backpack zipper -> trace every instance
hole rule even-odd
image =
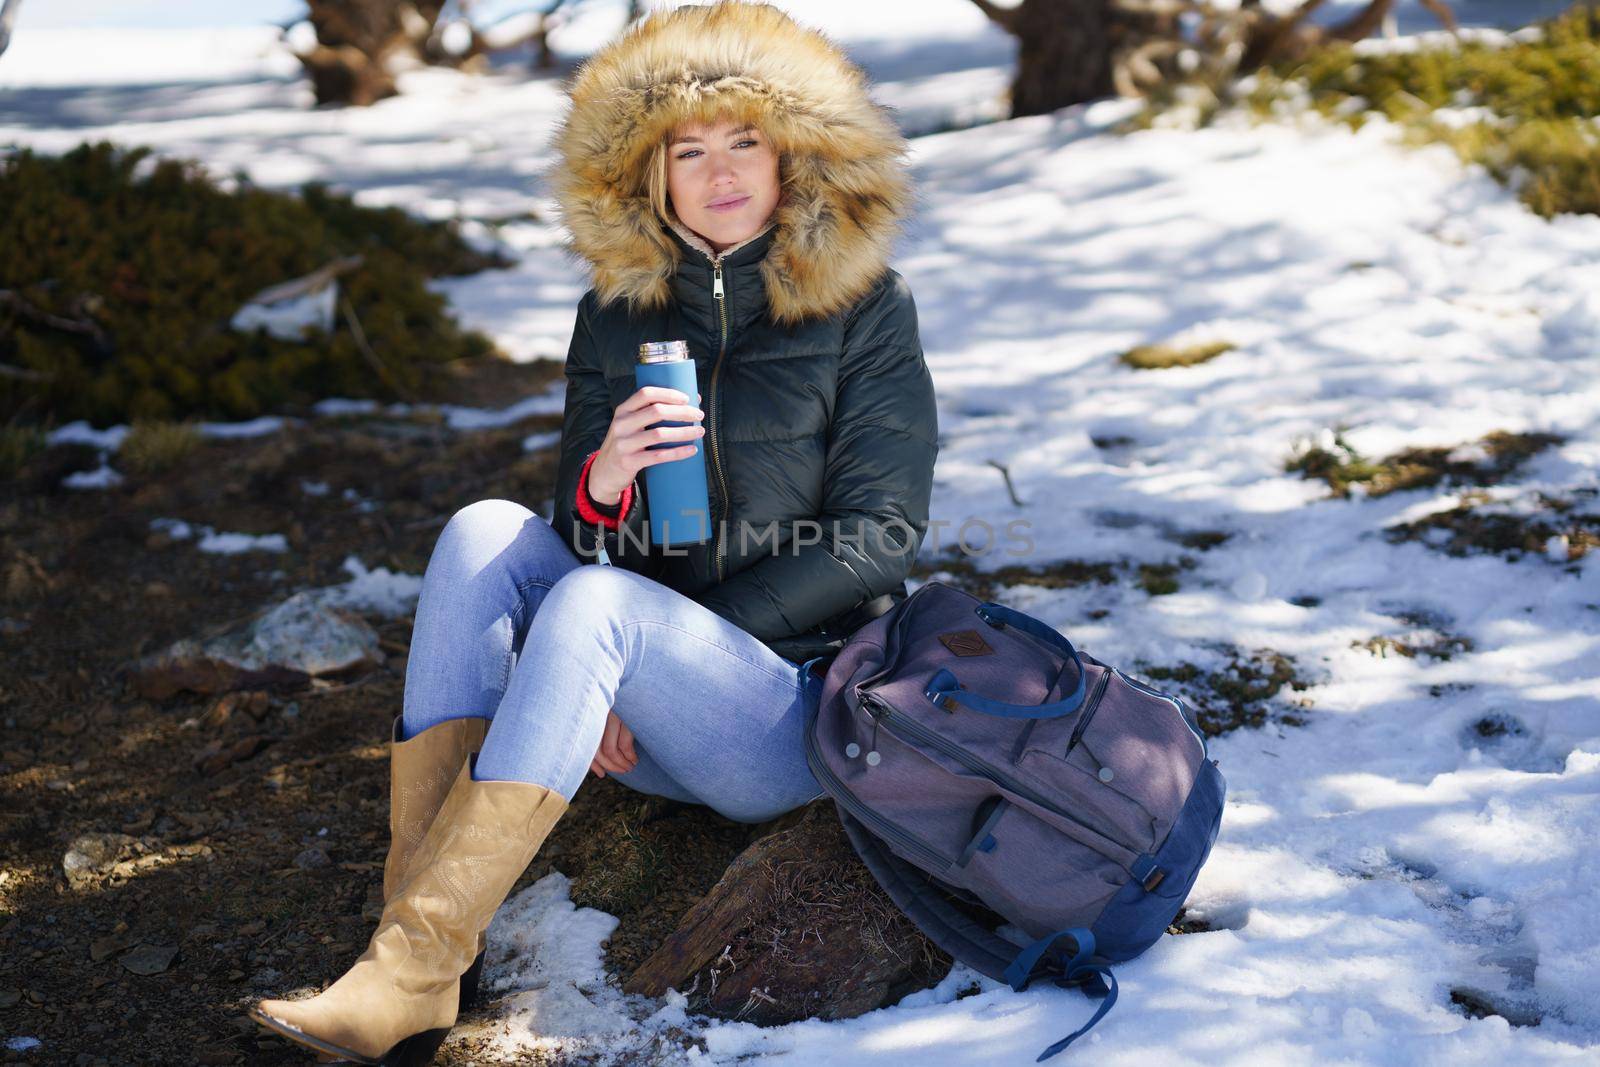
[[[899,826],[860,802],[843,782],[829,768],[816,750],[814,731],[808,730],[804,733],[806,758],[812,772],[833,799],[850,814],[868,827],[876,835],[899,846],[905,852],[918,857],[921,864],[930,873],[939,874],[947,870],[954,861],[922,839]]]
[[[1145,850],[1118,840],[1050,801],[1014,777],[976,757],[965,749],[925,726],[915,719],[891,707],[872,693],[861,693],[860,702],[892,734],[908,744],[918,741],[938,751],[1003,788],[1080,827],[1092,838],[1107,845],[1088,844],[1093,850],[1132,873],[1116,852],[1131,853],[1136,856]]]
[[[720,253],[713,258],[713,298],[717,308],[720,333],[719,349],[708,386],[706,417],[710,455],[724,504],[724,521],[729,511],[729,503],[726,484],[720,464],[717,443],[715,412],[715,390],[720,367],[727,343],[727,324],[726,299]],[[718,582],[725,580],[725,570],[723,558],[724,547],[716,526],[713,526],[713,560]]]
[[[1074,747],[1079,744],[1103,697],[1111,676],[1115,672],[1115,668],[1109,668],[1104,670],[1088,703],[1081,714],[1071,734],[1064,754],[1070,754]]]
[[[1068,755],[1081,740],[1084,732],[1095,713],[1107,687],[1110,675],[1116,670],[1102,665],[1102,673],[1078,715],[1078,720],[1075,724],[1063,756]],[[1012,764],[1017,763],[1028,749],[1031,736],[1041,719],[1029,719],[1013,748]]]
[[[1202,760],[1208,757],[1208,748],[1205,738],[1195,724],[1191,722],[1189,716],[1185,714],[1181,701],[1177,698],[1159,691],[1124,674],[1122,676],[1127,683],[1144,692],[1156,698],[1172,704],[1181,721],[1199,743],[1202,751]]]

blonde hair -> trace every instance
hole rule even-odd
[[[670,223],[673,219],[668,203],[667,180],[667,159],[668,147],[664,136],[654,147],[647,168],[647,194],[651,204],[661,221]]]

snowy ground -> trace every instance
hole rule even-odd
[[[1218,664],[1221,644],[1293,654],[1315,680],[1305,726],[1235,732],[1212,746],[1231,787],[1222,837],[1189,902],[1216,930],[1166,940],[1120,971],[1122,1002],[1073,1055],[1106,1064],[1523,1064],[1600,1062],[1600,858],[1600,561],[1448,556],[1417,543],[1388,544],[1381,529],[1454,504],[1450,490],[1339,500],[1282,468],[1293,447],[1341,425],[1361,452],[1470,443],[1493,429],[1566,435],[1499,492],[1515,503],[1600,484],[1600,218],[1539,219],[1444,150],[1400,151],[1380,123],[1358,134],[1306,126],[1108,134],[1116,103],[918,137],[913,160],[923,205],[896,259],[918,299],[924,342],[939,394],[942,441],[928,553],[951,544],[967,519],[1029,522],[1027,552],[1003,536],[981,567],[1070,559],[1172,562],[1175,530],[1230,531],[1172,595],[1153,598],[1124,585],[1056,591],[1016,586],[1007,597],[1110,662]],[[520,360],[563,355],[584,277],[560,255],[541,172],[559,84],[505,67],[485,78],[422,70],[404,81],[405,95],[368,110],[318,112],[270,36],[238,29],[148,38],[149,48],[114,48],[85,32],[19,34],[0,73],[0,140],[58,151],[89,137],[150,144],[274,186],[326,178],[370,201],[474,220],[473,232],[524,257],[517,268],[444,284],[462,314]],[[512,998],[494,1030],[506,1051],[535,1046],[616,1057],[653,1048],[661,1062],[1023,1064],[1090,1013],[1078,993],[1043,989],[1019,995],[959,968],[937,988],[856,1020],[765,1029],[684,1017],[681,1000],[638,1002],[606,985],[598,948],[615,920],[571,905],[562,876],[551,875],[504,908],[492,932],[495,984]],[[994,114],[1012,46],[963,0],[877,5],[803,4],[800,14],[850,43],[914,131],[964,126]],[[1115,361],[1123,348],[1178,337],[1228,339],[1237,349],[1196,368],[1136,373]],[[1447,661],[1374,656],[1351,643],[1406,633],[1420,611],[1474,648]],[[1468,1019],[1448,1002],[1451,989],[1471,988],[1511,1018]],[[610,30],[598,14],[558,44],[575,54]],[[705,1046],[684,1054],[663,1034],[685,1028]],[[1014,506],[991,459],[1007,465],[1022,506]],[[1507,729],[1489,738],[1473,727],[1488,717]]]

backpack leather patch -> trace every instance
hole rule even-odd
[[[986,643],[978,630],[967,629],[939,634],[938,639],[954,655],[966,657],[993,654],[993,648]]]

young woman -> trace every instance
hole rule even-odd
[[[902,139],[886,112],[868,100],[865,79],[834,45],[768,5],[728,2],[656,13],[586,63],[574,80],[552,180],[574,251],[593,269],[567,354],[567,400],[552,522],[513,502],[485,499],[460,510],[441,533],[427,568],[416,614],[403,706],[391,739],[391,849],[385,866],[383,915],[366,951],[328,990],[304,1000],[264,1000],[250,1014],[265,1027],[329,1056],[384,1064],[427,1062],[472,994],[489,921],[589,772],[751,822],[765,821],[822,795],[806,763],[801,734],[820,694],[820,665],[854,628],[906,596],[904,582],[925,531],[936,445],[935,403],[908,288],[886,259],[910,200]],[[639,471],[690,455],[704,449],[714,536],[699,546],[652,546]],[[684,339],[696,365],[698,396],[633,384],[640,343]]]

